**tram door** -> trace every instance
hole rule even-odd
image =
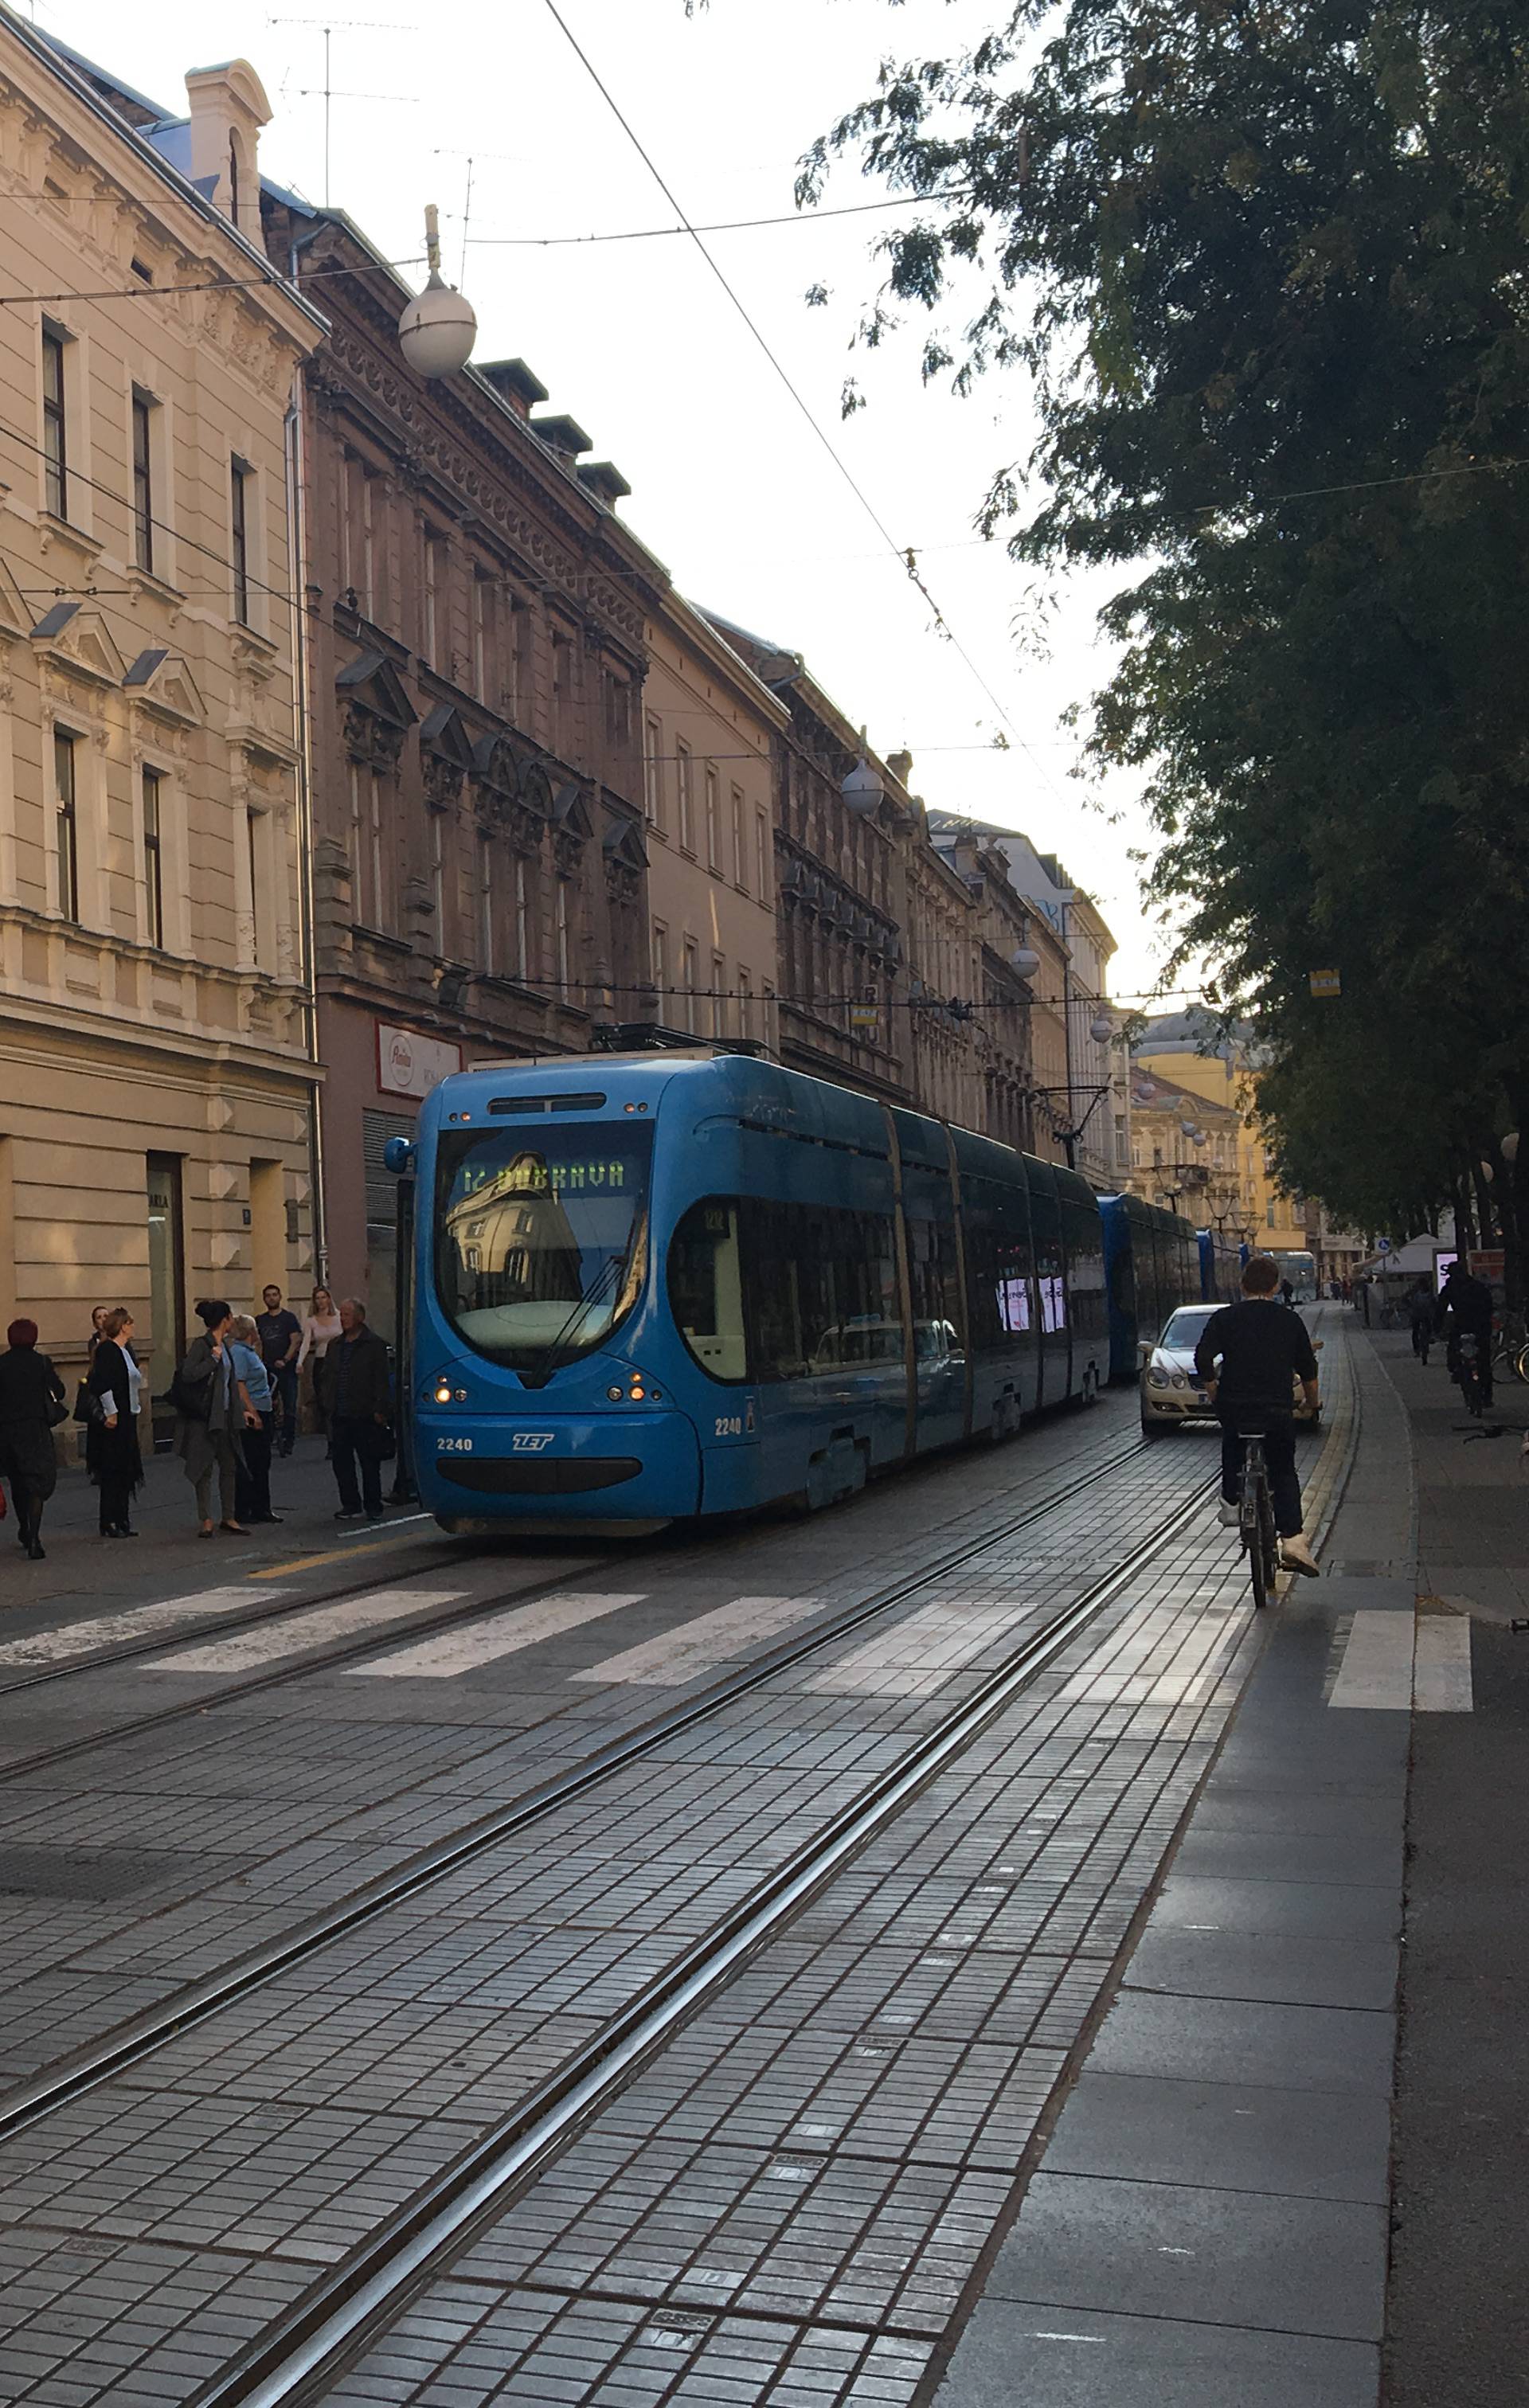
[[[901,1160],[902,1195],[906,1225],[916,1409],[916,1446],[920,1451],[957,1441],[964,1434],[967,1371],[953,1200],[942,1131],[920,1117],[898,1109],[893,1114]]]
[[[1032,1237],[1041,1333],[1040,1403],[1054,1404],[1067,1396],[1070,1383],[1070,1338],[1062,1222],[1054,1173],[1049,1165],[1033,1160],[1028,1163]]]

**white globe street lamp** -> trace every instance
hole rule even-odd
[[[424,210],[429,274],[424,291],[406,307],[397,324],[400,344],[407,364],[421,376],[435,380],[456,373],[467,364],[477,337],[477,319],[471,306],[460,293],[446,284],[439,272],[440,251],[436,206],[431,203]]]
[[[881,776],[863,756],[841,783],[841,796],[848,809],[857,817],[867,818],[875,815],[882,801],[885,790]]]
[[[1036,951],[1027,945],[1021,945],[1013,950],[1009,957],[1011,967],[1021,978],[1027,981],[1035,977],[1041,966],[1041,958]]]
[[[1108,1016],[1101,1012],[1092,1021],[1089,1034],[1095,1042],[1102,1045],[1110,1041],[1114,1034],[1114,1023]]]

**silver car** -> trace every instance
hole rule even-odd
[[[1179,1307],[1171,1315],[1156,1345],[1141,1344],[1140,1403],[1143,1432],[1152,1435],[1191,1419],[1214,1419],[1213,1410],[1193,1369],[1193,1350],[1218,1305]]]
[[[1179,1307],[1172,1314],[1155,1345],[1144,1341],[1141,1347],[1140,1402],[1143,1435],[1155,1435],[1186,1422],[1214,1420],[1214,1410],[1194,1369],[1193,1353],[1210,1317],[1222,1308],[1214,1304]],[[1293,1383],[1293,1409],[1297,1420],[1314,1424],[1321,1414],[1306,1405],[1302,1382],[1297,1377]],[[1313,1344],[1320,1351],[1322,1340]]]

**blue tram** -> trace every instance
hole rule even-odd
[[[1195,1232],[1199,1258],[1200,1301],[1226,1303],[1236,1301],[1241,1295],[1240,1279],[1245,1249],[1217,1232],[1206,1227]]]
[[[1099,1199],[1108,1285],[1109,1366],[1112,1379],[1135,1380],[1140,1371],[1140,1346],[1156,1341],[1175,1307],[1199,1299],[1201,1293],[1200,1257],[1194,1230],[1187,1220],[1128,1193]]]
[[[822,1506],[925,1451],[976,1436],[1006,1437],[1040,1406],[1092,1399],[1107,1376],[1109,1353],[1103,1230],[1093,1195],[1082,1178],[974,1134],[751,1057],[698,1051],[544,1059],[459,1073],[437,1086],[422,1108],[415,1142],[393,1150],[416,1174],[412,1340],[406,1368],[422,1499],[449,1530],[603,1528],[612,1536],[786,1500]]]

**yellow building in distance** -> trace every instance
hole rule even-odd
[[[1308,1247],[1304,1199],[1286,1193],[1278,1183],[1255,1110],[1250,1058],[1246,1042],[1222,1035],[1206,1014],[1192,1011],[1163,1016],[1150,1023],[1133,1048],[1134,1068],[1197,1099],[1200,1105],[1231,1115],[1236,1125],[1236,1173],[1239,1224],[1246,1241],[1255,1249],[1279,1253],[1305,1251]],[[1137,1122],[1143,1106],[1133,1102],[1133,1151],[1138,1151]],[[1230,1138],[1229,1125],[1217,1122],[1222,1139]],[[1184,1160],[1183,1139],[1173,1160]],[[1208,1133],[1208,1122],[1201,1117],[1197,1124]]]

